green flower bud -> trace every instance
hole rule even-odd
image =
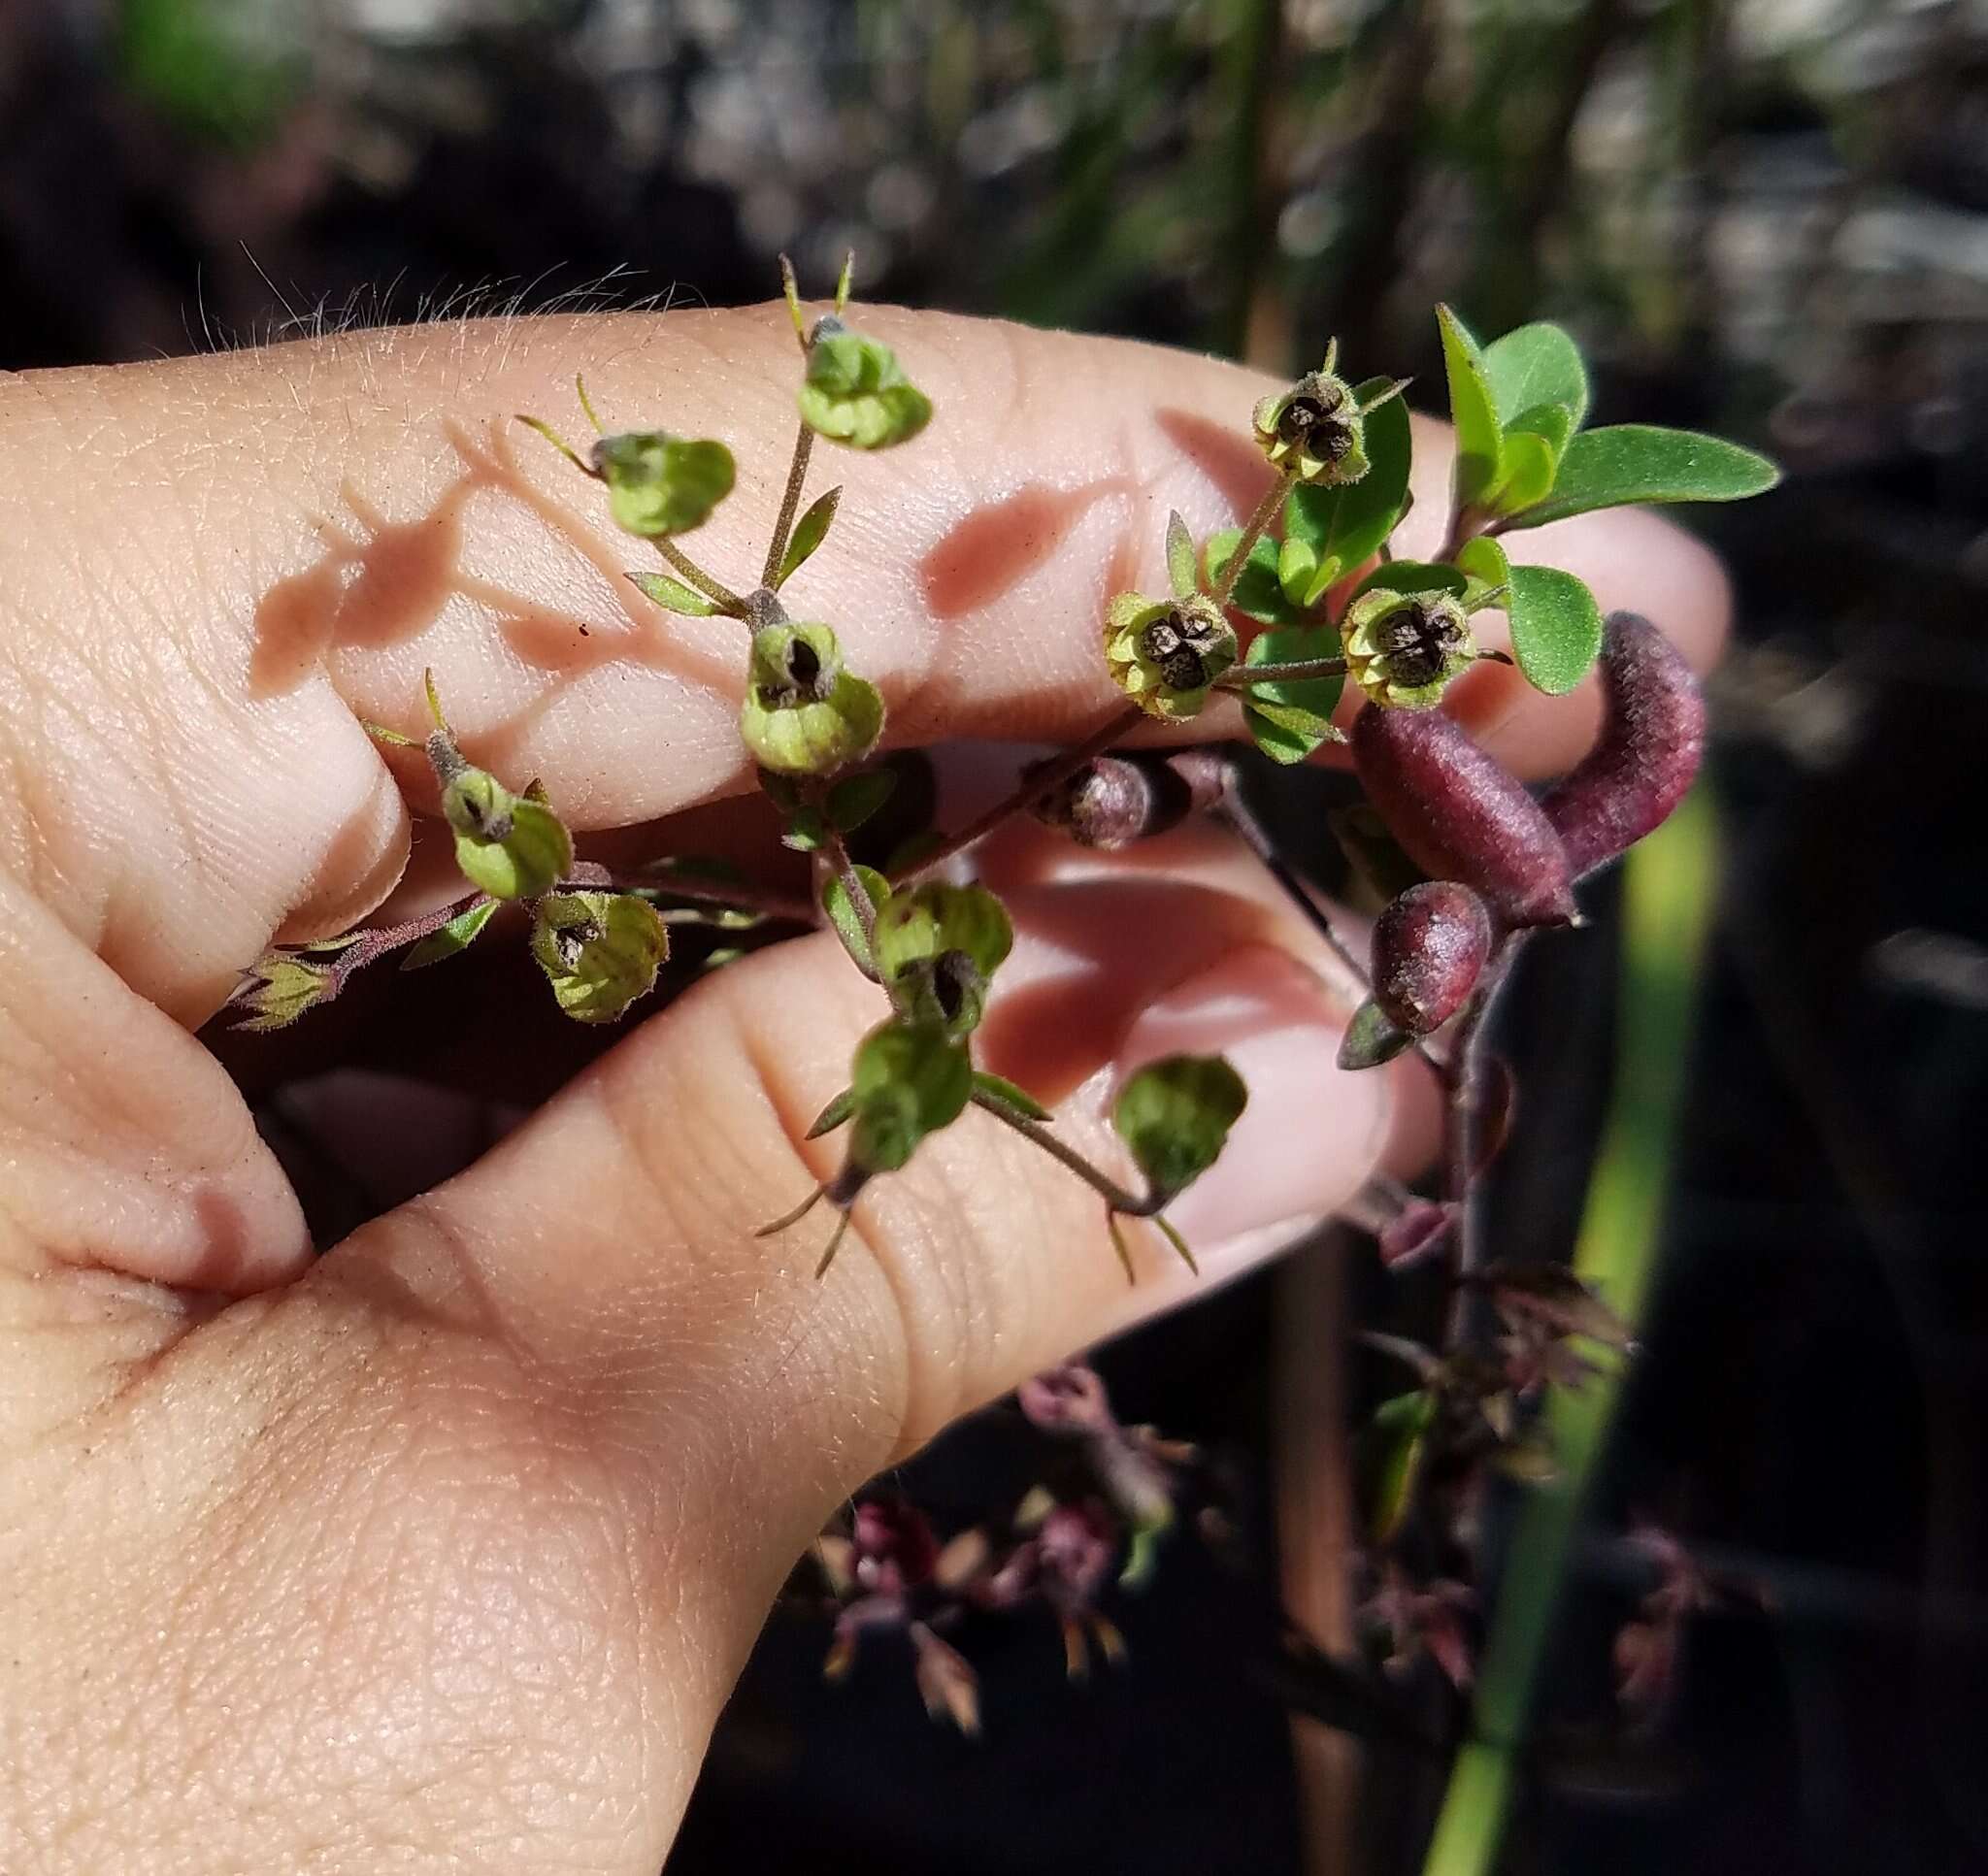
[[[1104,632],[1104,649],[1112,679],[1135,704],[1154,716],[1176,720],[1194,717],[1205,706],[1210,684],[1237,661],[1238,640],[1218,606],[1207,596],[1155,600],[1130,592],[1111,600]]]
[[[877,923],[877,946],[880,978],[914,1021],[933,1024],[956,1039],[970,1034],[982,1018],[987,983],[1012,948],[1012,927],[1005,908],[994,895],[981,887],[931,882],[893,896],[879,907]]]
[[[659,432],[639,432],[601,437],[592,447],[591,467],[609,486],[612,511],[618,526],[639,537],[661,537],[688,531],[702,524],[734,485],[735,466],[731,451],[721,443],[711,440],[686,441]]]
[[[1112,1122],[1156,1196],[1170,1200],[1214,1164],[1246,1103],[1246,1088],[1237,1072],[1224,1058],[1177,1055],[1161,1059],[1139,1070],[1127,1081],[1114,1105]]]
[[[285,1028],[316,1005],[337,996],[341,982],[332,963],[315,961],[291,950],[272,949],[248,969],[227,1000],[228,1006],[247,1012],[234,1027],[258,1034]]]
[[[924,1136],[952,1123],[964,1111],[973,1091],[973,1072],[966,1047],[938,1025],[892,1020],[872,1031],[859,1045],[852,1062],[850,1089],[855,1111],[848,1165],[865,1175],[902,1168]]]
[[[1479,655],[1462,602],[1441,592],[1403,593],[1375,586],[1353,601],[1342,625],[1349,675],[1377,705],[1421,709],[1438,704],[1450,681]]]
[[[549,891],[571,870],[574,855],[571,836],[559,817],[542,802],[513,795],[483,771],[465,768],[444,790],[444,807],[454,833],[457,866],[472,885],[498,900],[530,900]]]
[[[580,1022],[604,1023],[618,1020],[634,1002],[650,990],[669,950],[668,931],[653,906],[638,896],[599,891],[547,893],[537,904],[531,939],[531,952],[547,975],[560,1008]]]
[[[827,774],[865,758],[880,738],[885,713],[881,696],[875,686],[845,671],[836,634],[824,624],[805,623],[765,627],[754,635],[746,698],[741,712],[741,735],[758,764],[779,774]]]
[[[484,841],[502,841],[512,831],[517,800],[491,773],[468,765],[457,756],[445,779],[441,800],[444,816],[457,836],[470,836]]]
[[[838,316],[828,314],[816,322],[809,343],[806,373],[798,401],[802,419],[820,436],[865,450],[891,446],[915,437],[927,424],[933,411],[929,399],[906,378],[891,347],[847,328]]]

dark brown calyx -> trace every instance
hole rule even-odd
[[[1449,671],[1468,641],[1468,626],[1460,608],[1451,600],[1415,598],[1380,623],[1378,630],[1390,680],[1405,687],[1418,687],[1436,682]]]
[[[1159,668],[1164,681],[1175,690],[1194,690],[1209,681],[1203,654],[1215,643],[1220,632],[1216,622],[1181,609],[1173,609],[1146,626],[1139,638],[1139,653]]]

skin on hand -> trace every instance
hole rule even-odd
[[[1192,1287],[1143,1232],[1128,1295],[1091,1193],[978,1114],[929,1142],[906,1173],[875,1186],[828,1280],[812,1281],[813,1238],[750,1234],[835,1163],[833,1142],[799,1143],[879,1005],[825,934],[732,966],[629,1034],[492,1153],[312,1263],[297,1204],[230,1079],[191,1034],[268,941],[341,931],[380,905],[404,872],[421,774],[364,736],[359,717],[414,730],[421,669],[432,666],[464,747],[510,775],[538,774],[577,828],[660,821],[750,785],[735,726],[745,645],[733,623],[664,616],[617,576],[644,559],[559,460],[503,418],[519,410],[568,422],[577,369],[608,419],[729,440],[740,487],[690,545],[722,577],[758,566],[794,424],[792,341],[775,311],[421,327],[172,364],[0,378],[0,499],[16,522],[0,587],[0,1867],[15,1871],[517,1868],[652,1872],[674,1832],[712,1723],[786,1567],[838,1498],[948,1420]],[[932,315],[865,310],[939,407],[918,443],[878,458],[816,453],[816,485],[848,484],[835,533],[785,594],[796,615],[827,617],[889,699],[891,741],[1078,739],[1117,708],[1094,648],[1107,595],[1157,583],[1168,510],[1204,534],[1250,509],[1266,479],[1246,423],[1263,379],[1205,358]],[[1309,932],[1214,831],[1193,827],[1110,859],[1015,830],[984,856],[1020,933],[983,1029],[987,1065],[1058,1103],[1058,1131],[1110,1165],[1109,1090],[1132,1066],[1174,1049],[1224,1049],[1252,1087],[1228,1155],[1176,1212],[1219,1282],[1348,1197],[1376,1162],[1418,1152],[1427,1105],[1409,1069],[1347,1077],[1331,1066],[1352,996]],[[1725,629],[1725,586],[1706,554],[1657,519],[1618,512],[1513,537],[1510,549],[1579,573],[1606,609],[1634,605],[1706,664]],[[1459,710],[1505,759],[1532,775],[1568,768],[1593,732],[1593,687],[1550,701],[1492,667],[1460,684]],[[1424,424],[1407,553],[1432,549],[1447,473],[1439,428]]]

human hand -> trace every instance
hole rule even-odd
[[[834,1269],[813,1281],[814,1240],[752,1235],[835,1158],[798,1139],[878,1010],[831,936],[807,937],[723,970],[626,1035],[493,1150],[313,1260],[295,1196],[196,1029],[268,942],[336,933],[434,874],[403,801],[422,783],[369,742],[358,719],[404,720],[430,665],[469,752],[546,785],[579,828],[646,827],[642,851],[723,841],[747,775],[736,735],[736,626],[665,619],[614,577],[629,544],[569,506],[571,475],[505,443],[504,414],[559,408],[579,368],[604,410],[734,442],[743,487],[698,538],[712,565],[749,564],[793,424],[783,321],[755,311],[432,326],[169,364],[0,379],[0,493],[13,525],[0,588],[0,1865],[12,1872],[490,1868],[653,1872],[681,1815],[710,1728],[790,1561],[853,1486],[1027,1374],[1196,1290],[1162,1247],[1127,1291],[1092,1193],[976,1114],[865,1196]],[[887,693],[894,742],[1078,738],[1119,707],[1095,655],[1107,593],[1159,582],[1160,521],[1177,506],[1200,535],[1250,507],[1265,475],[1239,433],[1261,383],[1213,360],[956,319],[865,311],[936,400],[941,418],[914,447],[854,463],[836,537],[796,582]],[[1059,1130],[1109,1159],[1108,1091],[1128,1066],[1180,1048],[1226,1051],[1252,1091],[1223,1160],[1174,1211],[1214,1283],[1281,1246],[1390,1157],[1412,1160],[1427,1121],[1410,1068],[1352,1077],[1332,1065],[1351,998],[1314,938],[1224,838],[1204,827],[1107,860],[1016,829],[982,854],[1020,934],[981,1035],[987,1065],[1057,1102]],[[1620,510],[1512,538],[1710,657],[1725,627],[1724,584],[1706,553],[1658,520]],[[452,1034],[403,1035],[396,1012],[361,1004],[335,1046],[464,1077],[536,1071],[501,984],[480,980]],[[1533,774],[1566,768],[1594,727],[1591,694],[1549,702],[1491,666],[1457,686],[1458,708],[1504,759]],[[1424,424],[1411,548],[1439,524],[1447,461]]]

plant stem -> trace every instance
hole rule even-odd
[[[706,572],[666,536],[653,537],[653,544],[665,560],[689,583],[729,616],[744,619],[748,613],[745,600]]]
[[[1342,657],[1235,666],[1215,679],[1215,688],[1232,691],[1245,691],[1254,684],[1273,681],[1291,682],[1346,675],[1349,663]]]
[[[1294,472],[1282,472],[1260,501],[1244,527],[1213,597],[1217,605],[1227,605],[1245,568],[1257,540],[1262,538],[1280,509],[1296,479]]]
[[[824,807],[822,813],[826,834],[825,848],[855,912],[873,962],[876,956],[877,908],[868,888],[850,856],[842,835],[829,821]]]
[[[773,588],[786,550],[793,521],[797,512],[810,462],[813,431],[805,421],[799,423],[790,468],[780,506],[770,543],[761,584]]]
[[[756,912],[768,917],[808,925],[818,922],[815,908],[802,897],[747,882],[733,883],[705,880],[681,879],[665,872],[620,872],[585,862],[575,864],[568,883],[599,886],[615,892],[647,894],[738,910]]]
[[[1462,1347],[1470,1332],[1474,1299],[1468,1283],[1479,1261],[1476,1227],[1476,1126],[1482,1100],[1483,1044],[1488,1017],[1529,933],[1512,932],[1506,935],[1494,950],[1455,1029],[1440,1070],[1444,1096],[1443,1182],[1452,1220],[1449,1230],[1449,1269],[1451,1288],[1446,1342],[1452,1353]]]
[[[894,887],[924,873],[977,842],[1017,813],[1025,811],[1071,777],[1089,761],[1122,740],[1143,720],[1144,713],[1135,706],[1119,713],[1079,743],[1062,753],[1025,778],[1011,794],[980,815],[959,834],[946,838],[939,847],[889,876]]]
[[[331,967],[334,996],[341,992],[351,975],[391,951],[415,942],[435,933],[482,901],[487,895],[478,892],[399,924],[367,931],[358,941],[340,952]]]
[[[1166,1201],[1157,1195],[1134,1196],[1056,1136],[1047,1128],[1002,1105],[995,1099],[976,1089],[972,1101],[1073,1171],[1103,1198],[1112,1212],[1128,1216],[1146,1218],[1156,1215]]]
[[[1305,881],[1278,854],[1269,833],[1242,800],[1239,790],[1232,786],[1216,811],[1275,880],[1339,961],[1343,965],[1363,991],[1371,988],[1368,968],[1337,931],[1325,910],[1316,903]]]
[[[1664,1201],[1684,1101],[1689,1056],[1684,1046],[1701,980],[1718,863],[1712,807],[1702,794],[1687,798],[1670,823],[1631,851],[1626,862],[1619,1031],[1608,1114],[1588,1190],[1573,1267],[1578,1278],[1603,1287],[1623,1321],[1636,1326],[1657,1267]],[[1423,1866],[1423,1876],[1488,1876],[1495,1869],[1523,1745],[1535,1680],[1551,1635],[1552,1620],[1588,1481],[1602,1456],[1620,1387],[1614,1375],[1602,1373],[1580,1390],[1553,1388],[1544,1412],[1559,1476],[1529,1493],[1501,1572],[1504,1585],[1479,1667],[1469,1740],[1460,1752]]]

